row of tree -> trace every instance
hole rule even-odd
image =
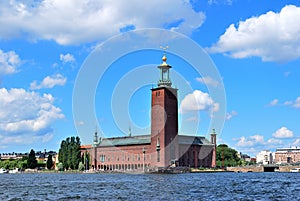
[[[38,164],[35,154],[35,152],[32,148],[28,156],[24,156],[20,159],[16,159],[6,160],[0,161],[0,168],[8,169],[10,170],[18,168],[19,169],[23,170],[28,168],[30,169],[34,169],[40,167],[45,167],[45,164]],[[49,170],[53,169],[54,165],[52,157],[52,155],[49,155],[47,161],[46,166]]]
[[[79,137],[69,137],[64,140],[61,143],[58,156],[58,160],[61,162],[57,166],[59,170],[84,170],[89,168],[90,164],[90,157],[88,153],[86,153],[81,156],[80,146],[81,144]],[[50,171],[54,166],[54,162],[51,154],[48,156],[46,164],[42,164],[38,163],[35,152],[32,148],[28,156],[25,156],[20,159],[3,160],[2,162],[0,159],[0,168],[11,169],[19,168],[23,170],[28,168],[31,169],[35,169],[41,167],[47,167]]]
[[[74,137],[69,137],[62,141],[60,147],[59,152],[59,156],[58,158],[61,164],[58,168],[60,169],[67,170],[71,169],[72,170],[77,170],[81,161],[81,157],[80,144],[81,144],[80,139],[77,135],[77,137],[72,136]]]

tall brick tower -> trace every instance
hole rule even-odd
[[[172,83],[170,79],[169,72],[171,66],[166,63],[167,60],[165,52],[162,58],[163,63],[158,66],[160,72],[160,76],[157,88],[152,88],[151,118],[151,138],[152,152],[154,156],[152,160],[153,165],[159,168],[165,168],[173,164],[178,158],[178,136],[177,138],[178,130],[178,108],[177,93],[177,89],[172,88]]]

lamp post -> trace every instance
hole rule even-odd
[[[143,172],[145,172],[145,153],[146,151],[144,146],[142,150],[143,156]]]

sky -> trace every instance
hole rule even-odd
[[[38,150],[58,150],[62,140],[71,136],[79,136],[82,140],[82,144],[91,144],[95,130],[103,137],[150,134],[151,88],[156,87],[159,76],[158,66],[165,51],[168,63],[172,66],[170,73],[173,87],[178,88],[179,110],[179,134],[209,137],[212,128],[216,128],[218,143],[225,143],[243,153],[254,156],[260,151],[286,147],[300,146],[300,66],[300,1],[242,0],[154,0],[145,2],[136,0],[118,1],[94,0],[87,1],[77,0],[11,0],[0,2],[0,153],[19,152],[29,152],[31,148]]]

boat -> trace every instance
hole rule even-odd
[[[1,168],[0,170],[0,174],[7,173],[9,172],[5,169]]]
[[[13,173],[18,173],[19,171],[19,169],[17,167],[16,169],[10,170],[9,171],[10,175],[11,173],[15,174]]]
[[[300,168],[294,168],[289,171],[291,172],[300,172]]]

